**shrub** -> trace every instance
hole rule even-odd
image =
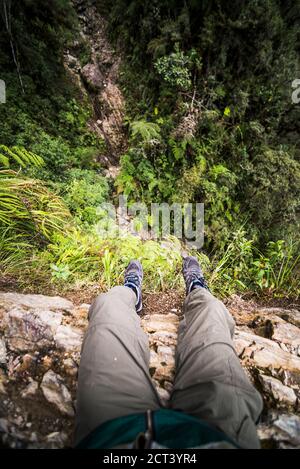
[[[167,56],[162,57],[157,60],[154,64],[155,69],[165,82],[172,86],[181,90],[188,90],[191,88],[192,84],[190,69],[191,65],[191,60],[189,56],[185,55],[183,51],[176,51]]]
[[[78,222],[86,223],[90,225],[95,224],[99,221],[99,216],[97,213],[97,209],[101,203],[105,201],[108,195],[109,189],[107,179],[93,171],[87,170],[75,169],[68,172],[68,183],[64,187],[64,199],[68,207]]]

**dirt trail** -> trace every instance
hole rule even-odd
[[[72,0],[78,16],[80,30],[79,35],[64,53],[64,63],[71,79],[82,93],[90,102],[94,111],[93,117],[89,123],[89,128],[105,141],[107,150],[98,156],[98,160],[107,168],[108,176],[115,177],[117,172],[120,155],[125,152],[127,145],[127,137],[124,122],[125,102],[118,82],[119,70],[121,61],[119,56],[108,41],[106,29],[106,20],[99,12],[96,6],[83,0]],[[83,43],[86,50],[86,58],[82,60],[82,53]]]

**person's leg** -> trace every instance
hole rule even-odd
[[[155,410],[160,407],[159,397],[151,380],[149,372],[149,361],[150,355],[147,336],[141,329],[139,316],[136,312],[136,296],[133,290],[124,286],[112,288],[108,293],[102,294],[96,299],[89,311],[89,326],[83,344],[79,372],[77,399],[77,413],[76,420],[75,441],[76,445],[95,428],[106,421],[119,417],[140,412],[144,412],[148,409]]]
[[[188,295],[184,304],[184,319],[180,327],[176,357],[176,371],[174,389],[171,398],[171,408],[180,410],[204,420],[224,432],[242,447],[249,448],[259,448],[259,443],[255,423],[259,418],[262,408],[262,398],[250,382],[241,366],[233,346],[234,321],[224,305],[218,300],[206,289],[200,287],[192,290]]]

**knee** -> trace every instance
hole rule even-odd
[[[220,307],[220,305],[224,306],[223,305],[215,296],[213,296],[211,292],[206,289],[202,288],[196,288],[187,296],[186,300],[186,304],[187,308],[189,308],[195,306],[203,308],[201,309],[206,309],[213,310]]]
[[[135,314],[135,299],[136,301],[135,293],[130,288],[123,286],[115,286],[105,293],[101,293],[94,301],[90,308],[88,316],[89,320],[93,319],[94,320],[100,316],[103,317],[107,316],[111,319],[116,316],[119,317],[121,311],[131,311]]]

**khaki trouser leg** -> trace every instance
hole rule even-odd
[[[136,295],[129,287],[113,287],[108,293],[102,294],[96,299],[89,311],[89,326],[83,343],[78,382],[75,443],[77,443],[99,425],[111,419],[135,413],[144,412],[148,409],[155,410],[160,407],[159,397],[151,380],[149,372],[149,363],[150,355],[147,336],[140,327],[140,319],[135,310]]]
[[[250,382],[241,366],[233,345],[234,321],[224,305],[209,292],[201,287],[192,291],[185,300],[184,308],[185,318],[180,327],[176,357],[176,372],[174,388],[171,398],[172,409],[178,409],[206,421],[224,432],[242,447],[247,448],[260,448],[255,423],[258,419],[262,409],[262,398]]]

